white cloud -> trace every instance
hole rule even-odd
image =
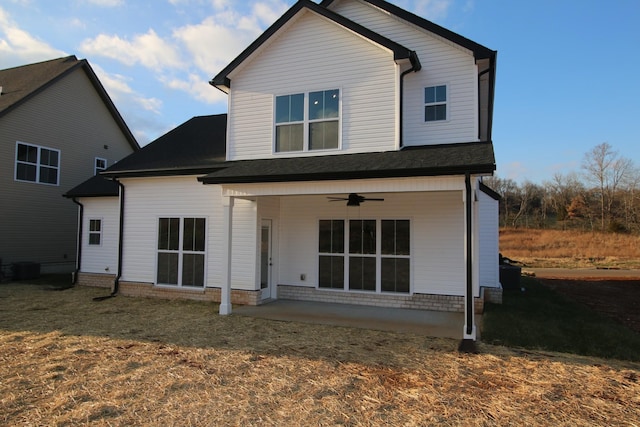
[[[416,14],[430,20],[438,20],[446,18],[449,8],[452,4],[452,0],[415,0],[414,10]]]
[[[117,74],[112,74],[108,73],[98,65],[91,64],[92,67],[108,94],[116,104],[129,105],[136,105],[144,110],[149,111],[155,114],[159,114],[162,107],[162,101],[154,97],[149,98],[145,97],[133,90],[129,84],[130,78]]]
[[[7,12],[0,7],[0,68],[6,68],[66,56],[66,53],[51,46],[47,43],[35,37],[18,27],[12,20]]]
[[[101,56],[116,60],[130,66],[138,64],[153,69],[178,67],[182,65],[178,52],[171,44],[159,37],[152,28],[147,33],[135,35],[132,40],[123,39],[116,35],[111,35],[101,34],[92,39],[87,39],[82,42],[80,46],[80,51],[88,55]]]
[[[120,6],[124,4],[124,0],[85,0],[87,1],[87,3],[103,7],[115,7]]]
[[[211,86],[208,82],[207,78],[201,75],[195,74],[189,74],[186,80],[175,78],[163,80],[163,82],[168,88],[185,92],[195,99],[208,104],[213,104],[223,102],[225,102],[227,98],[225,94]]]

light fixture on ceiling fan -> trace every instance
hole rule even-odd
[[[326,197],[331,201],[347,201],[347,206],[360,206],[360,204],[366,201],[384,201],[384,198],[367,198],[358,194],[354,193],[350,193],[347,198],[341,197]]]

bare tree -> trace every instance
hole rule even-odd
[[[606,219],[610,219],[612,207],[615,201],[615,193],[619,186],[630,172],[632,168],[632,164],[631,160],[619,156],[618,152],[609,144],[605,142],[596,146],[586,154],[582,165],[587,181],[596,186],[599,192],[601,229],[605,230]]]

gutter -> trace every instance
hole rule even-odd
[[[75,197],[71,200],[79,206],[79,214],[78,235],[77,242],[76,265],[76,269],[73,275],[72,282],[74,286],[77,282],[79,273],[81,269],[82,251],[83,233],[83,227],[84,207]]]
[[[473,266],[472,257],[473,253],[472,246],[472,200],[470,171],[465,174],[465,212],[466,234],[466,284],[465,307],[465,326],[463,339],[459,347],[459,352],[472,353],[477,353],[475,342],[474,307],[473,292]]]
[[[403,127],[404,95],[404,77],[411,72],[418,72],[421,68],[421,64],[417,55],[415,51],[411,51],[410,59],[412,67],[406,70],[400,74],[400,101],[399,121],[400,125],[399,134],[399,147],[402,148],[403,146]]]
[[[121,182],[114,178],[112,180],[117,183],[120,189],[119,231],[118,244],[118,266],[116,278],[114,280],[114,285],[111,294],[106,296],[96,297],[92,300],[99,301],[114,297],[118,294],[119,288],[119,283],[122,273],[123,247],[124,225],[124,216],[125,194],[125,187]]]

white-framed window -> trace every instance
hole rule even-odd
[[[107,169],[107,160],[103,158],[96,157],[94,163],[94,175],[97,175],[99,172]]]
[[[60,159],[60,150],[20,142],[16,142],[15,181],[33,182],[50,185],[59,185]]]
[[[429,86],[424,88],[424,95],[425,113],[424,118],[425,122],[447,121],[448,117],[448,108],[447,104],[448,94],[448,85],[438,85],[436,86]]]
[[[101,245],[102,241],[102,219],[93,218],[89,219],[89,223],[88,242],[89,245]]]
[[[335,89],[325,90],[276,96],[274,118],[275,125],[274,138],[274,152],[291,152],[338,149],[340,145],[340,89]]]
[[[191,287],[204,287],[204,282],[206,255],[206,218],[163,217],[158,219],[158,233],[157,272],[156,283],[162,285],[186,286]]]
[[[319,266],[318,287],[325,289],[339,289],[344,290],[410,294],[411,270],[410,237],[410,220],[406,219],[320,219],[319,224]]]

